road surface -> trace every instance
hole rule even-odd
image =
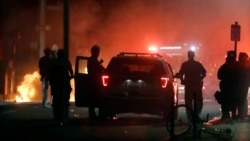
[[[87,114],[88,112],[86,108],[78,108],[74,106],[74,103],[71,103],[70,110],[70,119],[68,125],[62,126],[53,121],[52,110],[51,108],[43,108],[40,103],[34,103],[8,103],[0,104],[0,141],[15,140],[23,140],[27,141],[42,140],[56,140],[63,141],[69,140],[76,141],[80,140],[93,141],[99,140],[116,141],[164,141],[170,140],[169,134],[164,126],[164,122],[161,117],[145,114],[140,114],[140,115],[129,113],[117,115],[116,119],[111,119],[106,122],[89,123]],[[248,134],[250,131],[248,122],[229,122],[231,123],[218,124],[214,127],[232,128],[234,133],[236,131],[238,135],[232,139],[238,140],[240,136],[242,140],[250,139]],[[201,117],[205,117],[209,113],[211,120],[220,116],[220,107],[214,100],[205,100],[203,111]],[[216,138],[208,134],[202,134],[201,140],[208,140],[210,141],[216,139]],[[184,137],[178,140],[193,140],[193,138],[188,137]]]

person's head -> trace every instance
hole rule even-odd
[[[98,45],[94,45],[93,47],[92,45],[91,52],[91,56],[92,56],[97,58],[99,56],[100,52],[100,47]]]
[[[229,63],[234,63],[236,60],[236,56],[235,51],[231,51],[231,50],[227,52],[226,62]]]
[[[238,61],[244,63],[248,61],[248,54],[244,52],[240,52],[239,54]]]
[[[188,53],[188,58],[189,60],[193,60],[195,55],[195,52],[191,50],[189,50]]]
[[[56,57],[57,55],[58,45],[57,44],[53,44],[51,49],[52,57]]]
[[[51,50],[49,48],[45,48],[44,51],[45,56],[50,56]]]

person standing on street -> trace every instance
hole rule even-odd
[[[72,90],[70,82],[71,79],[74,78],[72,66],[70,62],[66,57],[65,59],[65,53],[63,49],[59,49],[57,53],[57,57],[51,68],[49,77],[53,99],[53,111],[54,119],[62,125],[67,123],[68,118],[69,114],[69,102],[71,90]]]
[[[53,44],[51,48],[51,58],[52,66],[55,62],[56,64],[57,57],[58,45],[57,44]],[[53,100],[52,91],[51,93],[51,97],[50,102],[51,100],[51,106],[53,106]]]
[[[221,104],[222,115],[221,119],[222,121],[226,121],[232,118],[232,119],[236,119],[236,111],[237,97],[238,93],[237,91],[239,82],[239,77],[238,64],[236,60],[236,55],[235,51],[228,51],[227,54],[227,56],[224,64],[221,65],[218,70],[217,75],[218,80],[220,80],[219,85],[221,96],[221,100],[220,104]]]
[[[197,115],[200,115],[201,112],[203,107],[203,98],[202,94],[203,80],[206,76],[206,71],[203,65],[199,62],[195,60],[194,61],[195,52],[190,50],[187,54],[188,56],[188,60],[182,63],[181,67],[178,74],[181,81],[181,84],[185,86],[185,94],[184,96],[185,100],[185,104],[189,107],[194,110]],[[187,108],[187,115],[190,122],[192,122],[192,113]]]
[[[96,99],[98,95],[100,92],[101,83],[100,80],[100,75],[103,70],[104,72],[104,68],[102,65],[103,60],[100,60],[99,62],[98,58],[100,54],[100,48],[98,45],[94,45],[91,49],[91,55],[87,62],[87,67],[90,84],[90,93],[91,97],[90,98],[89,113],[89,120],[92,121],[96,120],[97,118],[95,111],[96,103]]]
[[[40,58],[38,63],[39,67],[39,72],[41,77],[42,87],[42,105],[43,107],[47,107],[48,97],[49,80],[48,77],[51,65],[51,60],[50,56],[51,54],[51,50],[49,48],[45,48],[44,51],[44,56]]]
[[[247,118],[248,112],[248,100],[247,95],[248,97],[249,81],[249,59],[248,54],[244,52],[240,52],[239,54],[238,61],[238,66],[239,75],[238,94],[238,99],[237,106],[238,114],[237,118],[240,120],[245,120]]]

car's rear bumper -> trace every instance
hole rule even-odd
[[[99,106],[109,111],[111,111],[115,113],[130,113],[128,112],[137,113],[143,113],[156,114],[160,114],[164,112],[168,111],[171,105],[170,100],[162,97],[154,98],[153,97],[149,98],[144,98],[146,97],[141,98],[137,98],[133,97],[134,98],[122,97],[101,97],[99,100]]]

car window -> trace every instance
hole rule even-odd
[[[85,60],[79,60],[79,64],[78,71],[80,73],[87,74],[88,73],[87,70],[87,61]]]
[[[117,59],[112,59],[108,67],[107,68],[108,71],[114,74],[124,74],[140,72],[140,73],[157,74],[161,74],[164,72],[161,64],[158,60],[154,59],[136,58],[137,59],[123,58],[115,58]]]
[[[121,71],[119,72],[141,72],[150,73],[151,71],[152,70],[153,70],[155,66],[151,64],[151,65],[138,64],[126,63],[127,64],[122,64],[120,65],[120,69]]]
[[[174,74],[173,70],[170,64],[166,62],[169,74],[172,75]]]

